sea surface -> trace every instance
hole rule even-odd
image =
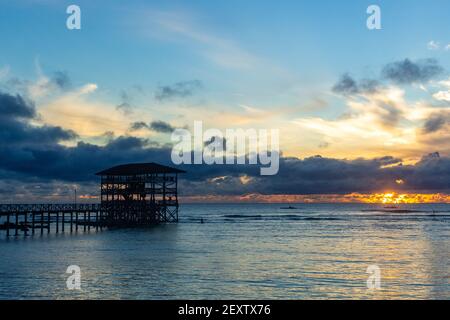
[[[95,231],[67,234],[6,238],[5,233],[0,231],[0,299],[415,299],[450,299],[450,205],[402,205],[401,209],[413,210],[405,213],[383,213],[383,206],[352,204],[289,204],[296,209],[282,209],[290,205],[276,204],[187,204],[180,206],[180,223],[149,228]],[[67,290],[67,267],[75,264],[81,268],[81,290]],[[368,266],[378,266],[380,273],[380,289],[368,289]]]

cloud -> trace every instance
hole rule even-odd
[[[48,182],[53,180],[69,182],[94,181],[92,174],[99,170],[122,162],[149,161],[154,161],[158,162],[170,160],[170,150],[166,148],[159,148],[157,144],[147,140],[134,137],[119,136],[115,138],[111,135],[106,145],[100,146],[80,141],[73,146],[62,145],[61,142],[74,140],[79,136],[73,131],[64,129],[60,127],[47,125],[39,126],[31,124],[38,116],[33,104],[20,97],[0,92],[0,153],[4,156],[0,157],[0,165],[1,179],[14,179],[26,181],[37,181]]]
[[[439,50],[440,48],[440,43],[433,40],[432,40],[428,42],[427,45],[428,50]]]
[[[79,90],[75,92],[75,95],[79,96],[89,94],[97,90],[98,88],[97,84],[91,83],[89,83],[85,85],[78,89]]]
[[[85,139],[89,139],[97,137],[107,131],[112,131],[117,135],[122,135],[127,133],[131,115],[125,113],[121,110],[117,110],[116,106],[100,99],[95,99],[94,93],[97,89],[97,85],[91,83],[71,90],[51,99],[39,103],[39,112],[41,115],[41,122],[64,127],[76,131],[79,135]],[[142,117],[139,113],[135,118]]]
[[[8,85],[14,87],[18,88],[22,92],[27,92],[30,97],[34,99],[38,99],[44,97],[54,94],[60,93],[62,91],[66,91],[72,87],[71,80],[67,71],[55,71],[49,76],[43,73],[40,67],[41,66],[37,66],[38,72],[38,78],[36,81],[32,82],[15,78],[10,79]]]
[[[440,130],[446,126],[448,124],[450,124],[450,111],[444,111],[440,112],[431,114],[424,124],[423,128],[423,132],[426,134],[435,132]]]
[[[133,162],[156,162],[172,166],[170,158],[171,146],[160,145],[149,140],[130,136],[111,137],[105,145],[96,145],[80,141],[74,146],[60,145],[61,141],[76,138],[76,133],[58,127],[46,126],[33,126],[30,122],[37,116],[34,106],[21,97],[2,93],[0,97],[0,151],[4,156],[0,157],[0,181],[7,181],[18,197],[24,195],[66,194],[74,183],[83,194],[98,194],[97,178],[93,173],[118,164]],[[259,166],[245,165],[184,165],[179,167],[189,172],[180,180],[180,190],[183,195],[239,195],[247,193],[270,194],[337,194],[357,192],[377,192],[389,189],[396,190],[434,190],[445,191],[450,189],[450,159],[436,153],[424,157],[416,164],[404,165],[402,159],[390,156],[367,159],[360,158],[352,160],[329,158],[317,156],[302,159],[290,157],[281,157],[279,174],[271,177],[260,177]],[[167,131],[170,126],[158,122],[154,122],[152,127]],[[39,184],[40,188],[35,192],[21,188],[24,184],[30,186]],[[6,199],[7,195],[2,194],[0,199]],[[400,178],[404,183],[398,184]]]
[[[352,95],[368,93],[373,93],[377,92],[380,86],[379,82],[377,80],[369,79],[364,79],[358,82],[354,79],[347,73],[342,75],[338,82],[332,88],[333,92],[340,94],[347,95]]]
[[[190,80],[192,81],[187,81],[175,83],[176,84],[170,85],[160,86],[157,90],[155,94],[155,98],[160,101],[163,101],[175,98],[181,98],[193,95],[194,93],[202,87],[201,81],[197,80]]]
[[[347,73],[343,74],[338,81],[332,88],[333,93],[341,94],[345,96],[366,95],[373,95],[387,88],[379,81],[382,80],[390,80],[399,85],[412,84],[416,83],[421,85],[421,88],[427,90],[423,87],[422,83],[430,80],[443,73],[444,70],[435,59],[424,59],[413,62],[408,59],[395,62],[386,65],[382,68],[381,75],[382,75],[381,79],[364,79],[357,81],[352,76]],[[441,92],[436,94],[439,99],[445,94]]]
[[[180,191],[182,195],[223,195],[262,194],[271,195],[284,194],[288,195],[301,194],[344,194],[356,192],[367,193],[393,191],[411,192],[415,191],[444,192],[450,190],[450,159],[434,154],[423,158],[415,165],[403,165],[400,159],[389,157],[350,160],[327,158],[316,156],[303,159],[293,158],[281,158],[279,175],[269,177],[260,177],[258,166],[242,165],[209,165],[181,166],[180,168],[187,170],[187,174],[180,177]],[[36,153],[34,158],[29,160],[18,157],[15,165],[8,165],[0,160],[0,167],[4,170],[2,174],[10,179],[14,177],[36,177],[42,184],[57,181],[65,183],[80,183],[84,190],[98,181],[94,173],[102,169],[121,163],[152,161],[170,165],[170,150],[164,147],[150,148],[140,139],[121,137],[103,147],[81,143],[75,147],[43,151]],[[98,186],[92,190],[98,194]],[[398,185],[399,179],[405,182]],[[246,177],[244,182],[242,177]]]
[[[309,129],[318,130],[323,134],[330,134],[330,138],[339,136],[342,140],[347,140],[352,137],[347,135],[355,135],[354,138],[359,139],[363,136],[367,137],[374,133],[373,138],[380,138],[387,139],[386,130],[393,130],[400,123],[405,120],[408,111],[404,97],[404,91],[394,87],[388,87],[382,88],[380,87],[370,93],[366,92],[355,97],[348,98],[347,103],[350,108],[343,116],[335,120],[315,119],[306,119],[304,122],[301,118],[294,121]],[[340,92],[363,92],[359,89],[355,91],[344,90]],[[341,90],[345,86],[339,86]]]
[[[434,94],[433,93],[433,98],[437,99],[435,100],[450,102],[450,80],[445,80],[447,81],[442,81],[438,83],[445,88],[445,90],[439,91]]]
[[[448,155],[448,136],[438,144],[417,145],[416,139],[442,139],[442,134],[447,126],[441,108],[421,102],[405,102],[405,91],[395,86],[386,86],[375,79],[356,80],[346,73],[335,86],[334,91],[348,97],[347,101],[350,116],[334,120],[319,118],[302,118],[291,121],[290,134],[283,134],[284,142],[293,142],[291,152],[314,154],[301,143],[311,143],[317,151],[319,143],[326,157],[281,158],[279,175],[269,178],[259,176],[259,166],[232,165],[224,166],[182,166],[189,172],[182,180],[181,190],[185,194],[234,194],[253,193],[274,194],[371,192],[392,188],[396,190],[447,190],[449,159],[445,156],[426,156],[415,164],[406,165],[399,155],[406,154],[416,156],[432,146]],[[0,180],[10,179],[20,192],[26,192],[18,180],[29,186],[37,181],[42,187],[42,193],[59,192],[56,181],[65,186],[74,183],[98,193],[95,172],[120,163],[152,161],[170,165],[171,146],[156,143],[150,140],[130,135],[129,122],[133,131],[143,129],[167,134],[176,128],[171,124],[163,121],[143,122],[149,115],[143,113],[128,120],[112,106],[81,97],[98,89],[94,83],[72,90],[43,106],[39,104],[39,115],[34,104],[22,95],[0,94],[0,152],[9,156],[0,158]],[[169,120],[174,113],[208,121],[220,116],[222,126],[266,126],[268,122],[278,124],[279,117],[286,125],[286,118],[277,114],[282,108],[272,111],[241,105],[242,109],[237,112],[216,108],[194,107],[186,114],[181,106],[175,105],[165,117]],[[185,93],[176,85],[166,86],[172,90],[160,91],[179,97],[187,96],[194,93]],[[94,144],[94,138],[108,130],[114,130],[115,135],[109,134]],[[362,153],[367,158],[350,160],[336,157],[359,157]],[[378,157],[385,154],[391,154],[396,157]],[[139,137],[149,132],[135,132]],[[316,135],[316,140],[308,141],[311,135]],[[59,117],[53,116],[49,111],[56,112]],[[40,114],[51,116],[40,118]],[[394,181],[405,181],[400,185]]]
[[[135,131],[143,129],[149,129],[149,125],[147,123],[140,121],[139,122],[135,122],[130,125],[130,129],[131,131]]]
[[[173,126],[166,122],[162,121],[154,121],[150,123],[150,129],[157,132],[164,133],[169,133],[173,132],[176,128],[173,127]]]
[[[70,130],[65,130],[60,127],[44,125],[45,126],[34,126],[28,123],[32,120],[36,120],[37,114],[34,105],[30,102],[25,101],[20,95],[12,96],[12,95],[0,92],[0,140],[3,147],[13,146],[18,145],[27,147],[31,144],[52,144],[77,138],[76,133]],[[3,158],[8,158],[9,153],[2,149]]]
[[[170,133],[177,129],[170,124],[166,122],[159,120],[155,120],[157,121],[153,121],[148,124],[144,122],[141,121],[135,122],[130,125],[130,129],[131,131],[135,131],[143,129],[145,129],[161,133]]]
[[[445,44],[441,45],[441,43],[437,41],[432,40],[428,42],[427,45],[428,50],[436,51],[441,49],[446,51],[450,50],[450,44]]]
[[[204,147],[208,146],[212,148],[222,148],[223,152],[227,150],[227,141],[225,137],[213,136],[212,137],[203,143]]]
[[[343,74],[345,75],[342,75],[338,82],[334,85],[332,89],[335,93],[339,93],[347,95],[356,94],[360,91],[357,84],[355,80],[348,74]]]
[[[450,158],[440,157],[437,152],[423,157],[417,164],[406,165],[402,163],[402,159],[387,156],[378,158],[368,159],[361,158],[353,160],[326,158],[319,156],[309,157],[304,159],[292,158],[281,158],[279,174],[269,177],[262,177],[250,166],[198,166],[184,167],[188,172],[187,176],[183,179],[181,189],[183,193],[189,195],[210,194],[219,195],[260,194],[272,195],[283,194],[287,195],[304,194],[346,194],[356,192],[367,193],[393,191],[411,192],[416,191],[450,191]],[[246,183],[242,183],[242,176],[248,177]],[[400,179],[403,183],[399,184]]]
[[[9,118],[13,119],[20,118],[32,118],[36,117],[36,111],[34,105],[25,101],[20,95],[15,95],[15,96],[8,94],[0,92],[0,118]]]
[[[437,100],[450,102],[450,90],[448,91],[440,91],[434,94],[433,93],[433,97]]]
[[[370,80],[356,80],[347,73],[342,76],[332,88],[333,92],[344,95],[348,109],[344,111],[343,116],[333,119],[327,119],[316,117],[294,119],[294,123],[310,135],[309,140],[314,140],[316,147],[322,140],[333,145],[333,149],[319,150],[328,155],[344,155],[357,156],[357,152],[373,156],[385,152],[417,159],[417,152],[423,152],[431,147],[437,147],[445,153],[449,151],[448,143],[445,144],[444,138],[433,134],[438,127],[439,134],[443,133],[445,120],[435,114],[440,114],[446,108],[426,101],[406,101],[407,91],[399,85],[429,80],[441,73],[443,69],[436,61],[431,59],[419,60],[415,62],[406,59],[402,61],[386,65],[382,70],[383,78]],[[450,85],[449,81],[441,81],[442,90],[433,94],[433,98],[445,102],[450,101],[449,91]],[[385,84],[382,80],[392,80],[395,84]],[[422,90],[424,85],[417,83]]]
[[[438,63],[436,59],[425,59],[414,62],[408,59],[404,59],[406,60],[394,62],[386,65],[382,71],[382,76],[386,79],[390,80],[398,84],[408,84],[421,83],[426,82],[441,74],[444,70]]]

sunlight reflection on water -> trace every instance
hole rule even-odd
[[[180,208],[181,223],[174,225],[163,225],[146,229],[108,230],[110,231],[31,237],[5,240],[3,233],[0,242],[2,257],[0,261],[0,299],[26,298],[85,299],[245,299],[308,299],[335,298],[339,299],[450,298],[450,247],[447,242],[450,235],[450,205],[437,205],[407,206],[423,212],[392,214],[361,210],[375,207],[368,205],[295,205],[296,209],[282,210],[282,205],[268,204],[246,205],[185,205]],[[66,267],[76,264],[82,269],[82,291],[70,291],[66,289]],[[374,264],[381,268],[381,290],[367,290],[367,267]],[[433,215],[432,210],[444,212]],[[205,220],[204,224],[199,223],[201,217]]]

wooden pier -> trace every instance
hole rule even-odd
[[[101,204],[5,204],[0,204],[0,230],[6,231],[6,236],[33,235],[37,233],[41,234],[53,232],[56,233],[76,232],[80,230],[87,231],[94,229],[97,231],[106,227],[106,212],[101,209]]]
[[[0,204],[0,230],[6,231],[6,236],[33,235],[37,233],[43,234],[52,232],[59,233],[75,232],[82,228],[83,231],[90,231],[93,227],[97,230],[107,227],[117,227],[144,226],[162,223],[171,223],[178,222],[178,174],[185,173],[185,171],[153,163],[139,163],[115,166],[95,174],[101,177],[100,190],[101,203],[95,204]]]

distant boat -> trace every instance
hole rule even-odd
[[[384,209],[397,209],[400,207],[396,206],[388,206],[384,207]]]
[[[282,207],[279,209],[290,210],[296,209],[298,208],[291,206],[287,206],[289,207]]]

